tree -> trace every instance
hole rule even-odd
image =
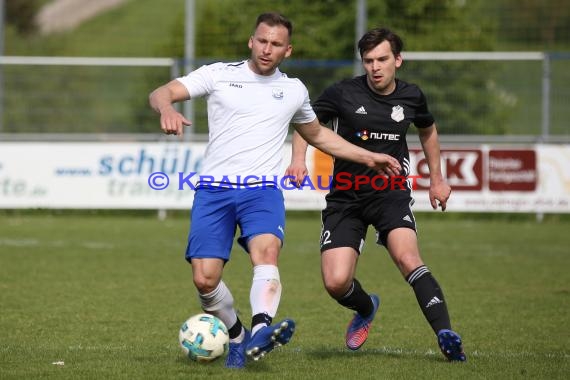
[[[355,48],[355,2],[339,0],[305,1],[235,0],[231,2],[220,0],[211,0],[201,3],[198,13],[197,57],[246,58],[249,54],[246,42],[251,34],[255,17],[263,11],[277,9],[293,20],[294,26],[293,42],[294,52],[291,60],[284,62],[283,67],[288,74],[303,78],[313,98],[319,95],[325,87],[338,80],[352,75],[352,64]],[[512,106],[501,94],[505,93],[492,78],[493,68],[491,64],[479,64],[474,68],[471,62],[424,62],[420,63],[405,63],[401,75],[403,79],[420,84],[426,93],[437,119],[442,121],[441,128],[442,133],[466,134],[504,133],[507,123],[506,118]],[[401,35],[405,41],[407,51],[482,51],[493,50],[495,39],[495,25],[491,17],[476,17],[483,13],[481,0],[463,1],[435,0],[418,0],[412,1],[387,0],[368,2],[368,27],[388,27]],[[318,59],[317,63],[307,67],[298,62],[304,59]],[[448,80],[450,71],[454,73],[453,82]]]
[[[257,14],[271,10],[278,10],[293,20],[293,56],[281,65],[286,74],[301,78],[308,87],[312,98],[316,98],[326,86],[352,75],[355,46],[355,0],[197,0],[196,5],[196,50],[197,64],[246,58],[249,54],[247,42],[252,32]],[[129,1],[108,14],[102,15],[73,31],[49,37],[35,36],[25,37],[8,33],[7,50],[24,55],[32,48],[34,55],[93,55],[114,56],[119,52],[125,56],[184,57],[184,0],[167,0],[159,13],[155,0]],[[492,4],[484,0],[368,0],[368,28],[386,26],[401,34],[405,42],[405,51],[489,51],[498,46],[497,34],[499,19],[508,12],[530,15],[516,0],[498,0]],[[500,72],[496,65],[482,62],[405,62],[399,77],[422,86],[443,133],[473,134],[510,132],[512,108],[518,99],[501,85]],[[117,83],[109,83],[110,88],[93,84],[71,88],[78,95],[70,99],[55,97],[40,98],[37,94],[51,91],[51,85],[40,78],[26,89],[16,80],[21,76],[5,75],[7,110],[17,106],[35,110],[49,106],[55,128],[69,128],[78,131],[117,131],[116,122],[121,122],[121,132],[155,129],[155,115],[150,113],[145,94],[158,84],[166,80],[167,73],[156,73],[149,69],[146,77],[126,86]],[[107,112],[97,112],[97,118],[82,121],[70,127],[61,122],[63,116],[56,113],[61,109],[80,109],[85,106],[85,94],[102,90],[101,99],[110,98],[107,94],[121,93],[122,102],[111,101]],[[9,23],[24,31],[34,18],[32,10],[48,0],[6,0],[9,10]],[[36,117],[36,113],[22,111],[17,122],[4,124],[16,131],[47,124],[49,116]],[[201,99],[195,102],[197,132],[206,132],[205,105]],[[561,12],[549,24],[550,33],[545,32],[545,39],[562,29],[563,20],[569,19],[567,13]],[[19,93],[35,94],[22,102],[12,102]],[[561,4],[570,0],[545,0],[548,5]],[[532,25],[540,26],[535,17]],[[522,0],[525,5],[532,1]]]
[[[5,0],[6,23],[14,27],[18,33],[26,35],[34,33],[37,27],[34,20],[37,13],[45,1],[39,0]]]
[[[502,0],[497,5],[497,13],[501,20],[500,24],[500,31],[507,45],[524,46],[528,48],[529,44],[537,47],[535,49],[543,50],[545,49],[554,50],[561,46],[568,49],[568,25],[570,25],[570,0],[545,0],[541,1],[525,0]]]

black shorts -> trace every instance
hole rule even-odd
[[[388,233],[393,229],[403,227],[412,229],[416,232],[416,222],[411,207],[414,201],[409,191],[377,192],[372,196],[356,200],[331,197],[327,199],[327,206],[322,212],[322,225],[320,246],[321,252],[329,249],[343,247],[350,247],[354,249],[360,254],[366,237],[368,226],[372,225],[376,230],[377,244],[386,246]]]

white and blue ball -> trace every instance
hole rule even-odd
[[[197,314],[186,320],[182,325],[179,331],[179,342],[183,351],[190,359],[201,362],[208,362],[220,357],[227,353],[229,342],[229,336],[227,328],[223,322],[215,316],[208,314]]]

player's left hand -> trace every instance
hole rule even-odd
[[[286,177],[292,177],[290,183],[296,187],[299,188],[302,183],[304,179],[308,174],[308,170],[305,163],[293,162],[286,168],[285,174]]]
[[[438,180],[430,182],[429,197],[431,205],[434,210],[439,206],[444,212],[446,209],[446,205],[451,193],[451,188],[447,182],[443,179]]]

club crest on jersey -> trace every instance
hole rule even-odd
[[[366,130],[363,130],[356,132],[356,136],[361,139],[365,141],[369,139],[369,132]]]
[[[392,108],[391,118],[397,122],[399,122],[403,120],[405,118],[404,113],[404,108],[399,105],[397,105]]]
[[[282,88],[273,88],[272,93],[273,97],[277,99],[279,99],[283,98],[284,94],[284,92]]]

